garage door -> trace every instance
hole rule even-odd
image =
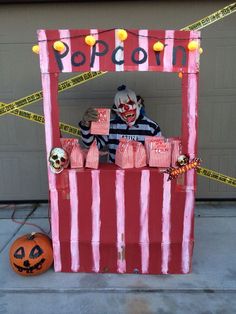
[[[173,2],[152,1],[140,2],[134,1],[118,2],[114,1],[98,4],[86,2],[76,3],[21,4],[1,5],[0,16],[0,81],[1,102],[8,103],[41,89],[41,85],[38,56],[31,52],[31,47],[36,41],[36,30],[42,28],[48,29],[61,28],[110,28],[114,27],[160,29],[179,29],[227,5],[227,1],[207,2],[203,1]],[[236,15],[232,15],[202,30],[202,45],[204,52],[201,58],[200,71],[199,106],[199,155],[203,160],[202,166],[228,175],[236,177],[235,157],[236,147],[236,129],[235,125],[236,115],[236,64],[235,60],[236,40]],[[110,73],[60,94],[60,120],[76,126],[85,109],[90,106],[112,106],[116,87],[124,83],[144,98],[147,114],[159,123],[165,136],[176,136],[180,134],[181,109],[181,80],[173,74],[153,73]],[[48,199],[44,126],[7,113],[7,115],[1,116],[0,131],[0,201],[27,200],[44,200]],[[198,176],[198,198],[236,198],[235,188]],[[23,109],[42,114],[42,101]],[[63,75],[60,80],[70,77]]]

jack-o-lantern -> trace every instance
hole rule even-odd
[[[15,240],[10,249],[9,253],[10,263],[14,271],[19,274],[25,276],[32,276],[40,274],[44,272],[50,268],[53,262],[53,254],[51,240],[47,235],[40,233],[30,233],[22,236]]]

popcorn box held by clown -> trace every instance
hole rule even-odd
[[[98,121],[95,121],[91,122],[91,126],[90,130],[91,134],[103,135],[107,135],[109,134],[110,118],[110,109],[102,108],[96,108],[96,109],[98,112]]]

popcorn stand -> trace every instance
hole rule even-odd
[[[54,268],[56,272],[82,272],[160,274],[181,274],[190,273],[194,241],[194,208],[196,184],[196,171],[190,167],[177,178],[171,180],[166,168],[148,165],[144,167],[124,169],[116,164],[106,163],[99,164],[97,170],[83,164],[78,169],[61,157],[65,167],[57,173],[51,171],[51,165],[48,161],[48,175],[50,195],[52,237],[54,257]],[[51,159],[53,149],[57,149],[52,158],[57,158],[63,141],[60,137],[58,98],[58,80],[60,72],[107,71],[142,71],[177,72],[182,79],[182,132],[180,137],[181,151],[174,152],[174,139],[166,139],[166,143],[171,143],[172,153],[169,166],[174,167],[179,153],[185,154],[191,161],[196,157],[197,143],[197,100],[199,61],[200,31],[152,30],[125,30],[111,29],[107,30],[85,29],[81,30],[38,30],[43,91],[47,160]],[[67,149],[67,154],[70,158],[71,149]],[[73,138],[70,143],[73,149]]]

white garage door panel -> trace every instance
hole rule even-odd
[[[22,118],[7,114],[7,115],[0,117],[1,121],[0,126],[1,135],[0,138],[0,152],[15,151],[40,151],[44,150],[45,144],[45,138],[44,127],[37,123],[32,122]],[[27,109],[33,112],[38,112],[34,106],[29,107]]]
[[[21,200],[33,200],[46,199],[48,198],[47,189],[46,162],[44,152],[8,152],[6,153],[0,153],[0,171],[1,175],[0,186],[0,201]]]
[[[232,150],[228,149],[222,150],[217,149],[213,150],[209,150],[201,149],[199,153],[203,160],[202,166],[210,169],[217,170],[219,172],[232,177],[236,177],[236,170],[235,163],[236,149]],[[235,188],[225,184],[219,183],[213,180],[210,180],[204,177],[198,176],[198,186],[197,197],[202,198],[222,198],[222,194],[226,198],[235,198],[236,196]]]
[[[222,149],[221,154],[225,148],[229,149],[235,147],[236,135],[236,128],[235,126],[236,120],[235,103],[231,97],[221,97],[213,98],[209,97],[207,98],[203,98],[200,100],[199,117],[199,130],[200,148],[209,149],[213,149],[215,148]]]

